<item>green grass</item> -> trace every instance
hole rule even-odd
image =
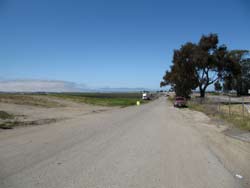
[[[20,124],[18,123],[20,122],[14,121],[9,121],[1,123],[0,124],[0,129],[12,129]]]
[[[16,122],[11,120],[15,119],[14,118],[14,115],[8,113],[4,111],[0,111],[0,119],[1,121],[0,125],[0,129],[12,129],[15,125],[16,127]]]
[[[218,92],[217,92],[207,92],[207,95],[211,95],[218,96],[222,94]]]
[[[243,119],[243,117],[239,115],[235,115],[235,114],[228,116],[230,115],[225,115],[221,114],[220,117],[225,120],[235,125],[239,128],[243,130],[245,130],[250,131],[250,118],[248,117],[244,117]]]
[[[145,103],[145,101],[142,101],[141,98],[141,94],[139,93],[63,93],[59,94],[49,94],[49,96],[52,96],[63,99],[67,99],[72,100],[76,102],[89,104],[93,105],[106,106],[119,106],[124,107],[134,105],[136,105],[136,102],[139,101],[142,103]]]
[[[51,93],[47,95],[50,96],[57,96],[74,97],[82,97],[99,98],[113,98],[111,99],[118,98],[130,98],[132,99],[137,98],[141,98],[141,93],[137,92],[135,93]]]
[[[4,111],[0,111],[0,119],[5,119],[3,120],[8,119],[13,119],[14,117],[14,116]]]
[[[94,105],[105,106],[119,106],[124,107],[128,106],[135,105],[138,100],[142,103],[146,103],[146,101],[141,100],[141,93],[137,92],[139,93],[59,93],[39,94],[35,94],[37,93],[31,94],[0,94],[0,102],[7,103],[23,105],[28,105],[48,108],[53,107],[61,107],[62,105],[52,100],[50,100],[50,97],[55,97],[60,99],[71,100],[80,103],[85,103]]]
[[[201,104],[197,104],[188,102],[188,107],[193,110],[202,112],[206,113],[206,111],[205,106]]]
[[[222,105],[219,112],[217,106],[215,105],[204,104],[196,103],[189,101],[188,106],[189,108],[193,110],[202,112],[213,118],[219,118],[224,120],[227,122],[232,124],[240,129],[250,131],[250,117],[249,113],[247,116],[247,114],[243,117],[241,113],[235,113],[239,111],[238,110],[239,106],[237,105],[233,106],[233,105],[231,106],[232,114],[229,115],[228,111],[224,109],[226,105]]]
[[[54,123],[58,120],[53,118],[51,119],[41,119],[29,121],[25,121],[11,120],[5,121],[0,123],[0,129],[13,129],[14,127],[21,126],[28,126],[32,125],[32,126],[36,125],[40,125]]]

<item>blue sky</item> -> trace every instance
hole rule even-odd
[[[21,0],[0,0],[0,61],[1,65],[0,76],[1,80],[59,80],[85,84],[91,88],[110,87],[130,87],[159,88],[159,84],[165,71],[171,65],[173,50],[180,47],[180,45],[188,41],[197,42],[202,34],[217,33],[221,43],[227,44],[230,49],[250,49],[250,3],[246,0],[212,0],[208,1],[200,0],[93,0]]]

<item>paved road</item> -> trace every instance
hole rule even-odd
[[[214,154],[199,131],[193,127],[191,122],[168,103],[165,98],[161,98],[151,103],[137,107],[132,107],[79,117],[53,125],[48,125],[37,127],[22,128],[7,132],[0,132],[0,188],[102,188],[181,188],[232,188],[241,187],[239,183]]]

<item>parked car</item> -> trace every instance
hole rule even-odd
[[[183,97],[178,96],[175,98],[174,105],[176,107],[185,107],[187,103],[186,99]]]

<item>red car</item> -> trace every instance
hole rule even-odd
[[[186,103],[186,99],[183,97],[179,97],[178,95],[175,99],[174,104],[175,107],[185,107],[187,102]]]

